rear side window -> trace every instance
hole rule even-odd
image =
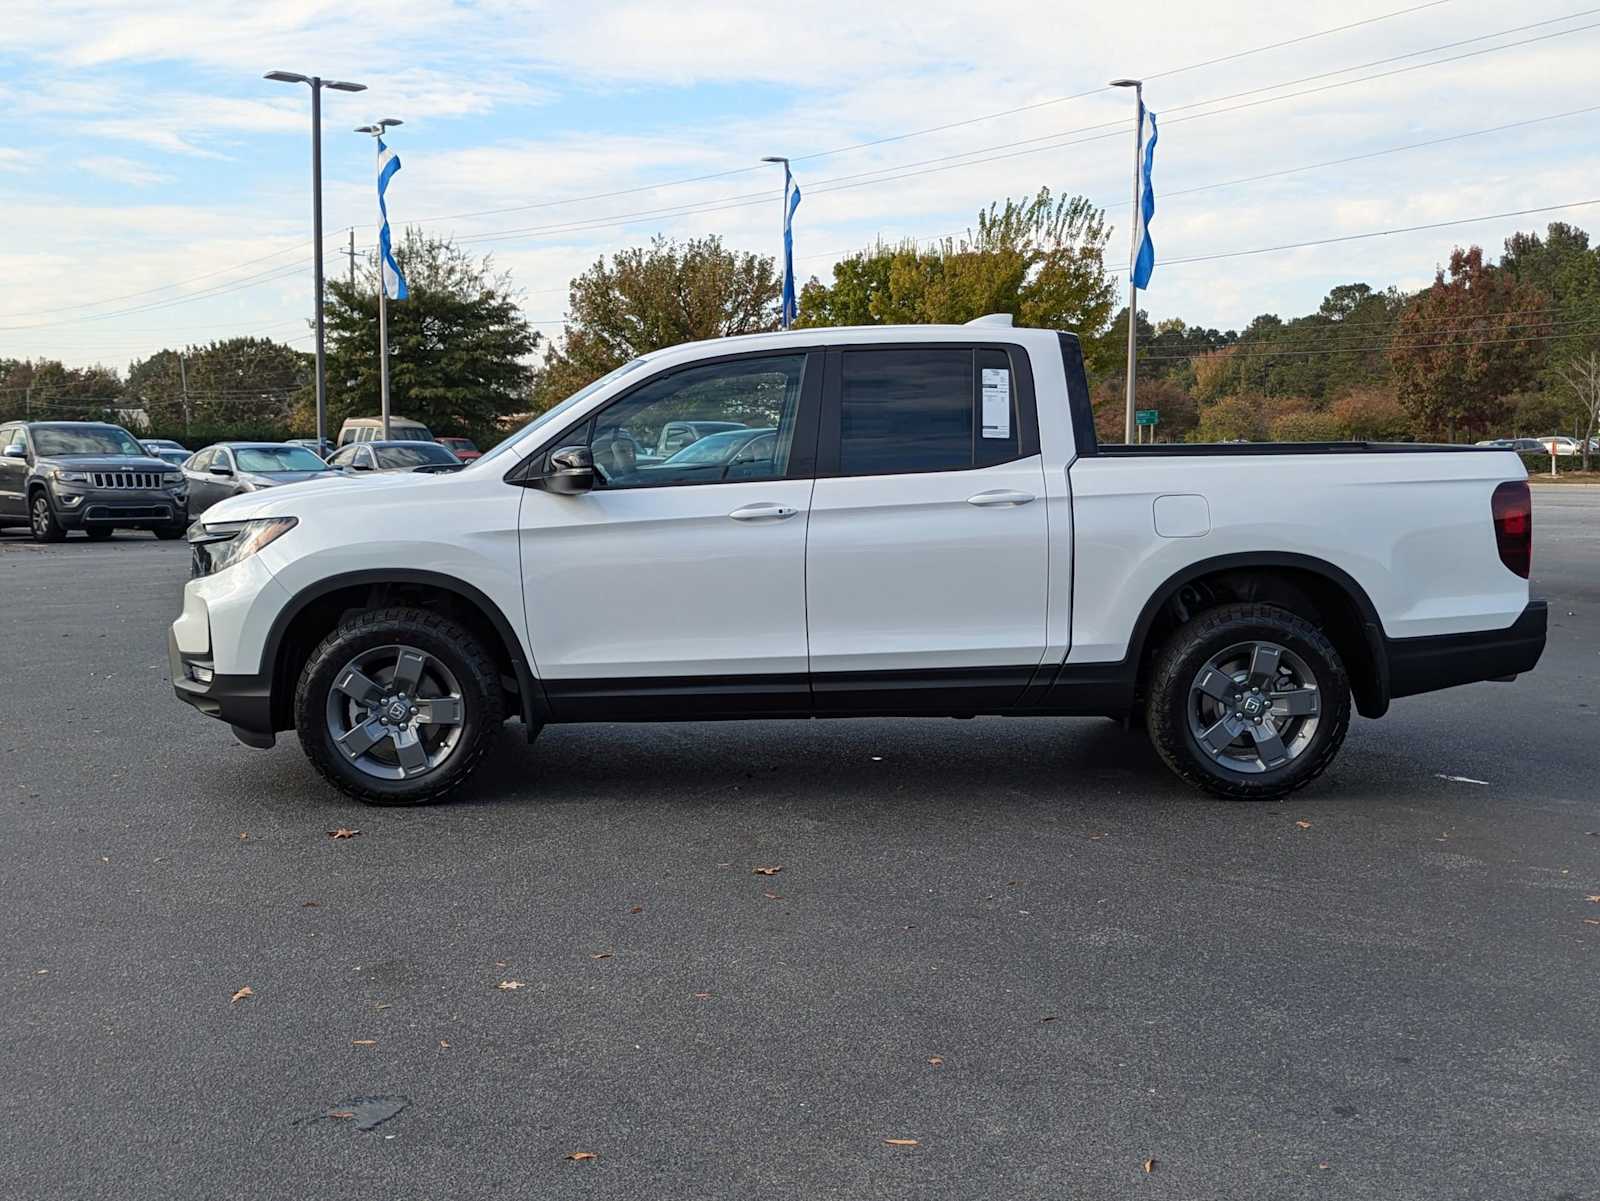
[[[998,347],[954,348],[846,350],[841,356],[839,470],[841,475],[856,476],[963,470],[994,465],[1021,457],[1022,438],[1017,383],[1008,351]]]

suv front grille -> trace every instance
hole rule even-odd
[[[93,487],[108,489],[157,489],[162,484],[159,473],[140,471],[124,471],[102,472],[90,472]]]

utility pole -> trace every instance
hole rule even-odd
[[[353,293],[356,285],[356,259],[354,227],[350,228],[349,235],[349,247],[346,253],[349,260],[349,284]]]
[[[184,429],[187,441],[190,431],[190,405],[186,374],[186,362],[184,352],[179,352],[180,375],[182,394],[182,401],[184,420]]]
[[[1135,443],[1136,426],[1137,285],[1134,278],[1134,259],[1138,251],[1141,232],[1140,186],[1143,114],[1142,95],[1142,80],[1118,79],[1110,82],[1113,87],[1133,87],[1136,96],[1132,206],[1130,212],[1130,225],[1132,232],[1129,266],[1127,372],[1125,396],[1125,443]]]
[[[25,389],[25,420],[31,420],[31,400],[32,384],[30,383]]]

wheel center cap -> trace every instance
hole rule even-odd
[[[1253,717],[1260,715],[1266,707],[1265,699],[1258,696],[1249,696],[1242,703],[1241,707],[1244,714]]]
[[[409,706],[404,698],[397,698],[387,707],[387,714],[391,721],[401,722],[409,715]]]

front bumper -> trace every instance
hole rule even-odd
[[[187,494],[175,494],[168,490],[126,490],[96,489],[57,483],[49,497],[58,523],[63,529],[81,529],[89,527],[132,528],[145,529],[179,527],[187,525]]]
[[[272,716],[270,677],[261,675],[219,675],[213,672],[210,656],[184,653],[180,650],[175,632],[169,628],[169,661],[172,683],[177,697],[207,715],[228,723],[238,740],[249,746],[265,749],[275,744]],[[196,678],[210,672],[210,679]]]
[[[1545,648],[1547,633],[1547,602],[1540,600],[1530,601],[1516,621],[1504,629],[1404,639],[1385,639],[1390,697],[1403,697],[1485,680],[1506,680],[1533,669]]]

